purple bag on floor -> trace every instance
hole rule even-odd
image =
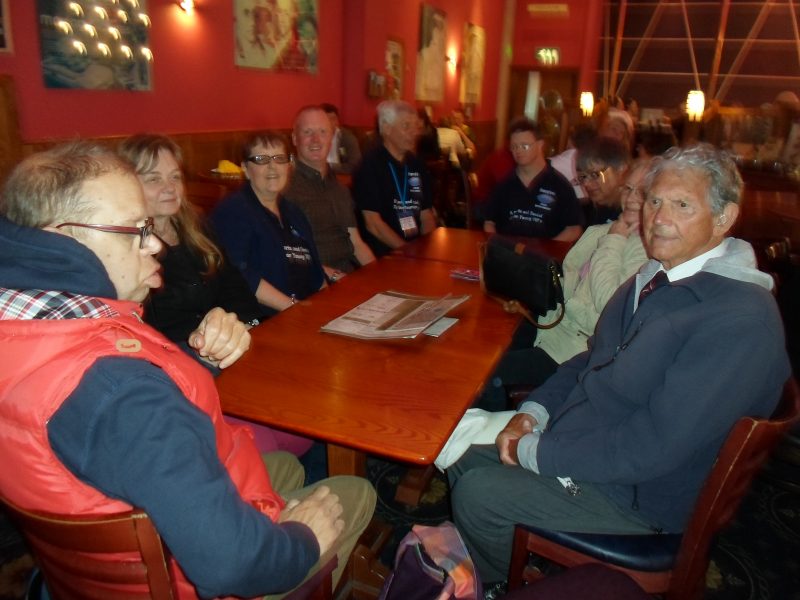
[[[482,587],[476,571],[463,540],[453,524],[447,521],[437,526],[414,525],[400,543],[395,560],[394,570],[386,580],[378,600],[477,600],[482,598]]]

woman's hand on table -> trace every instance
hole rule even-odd
[[[189,346],[195,350],[201,358],[221,369],[228,367],[241,357],[249,349],[251,337],[247,325],[240,321],[235,313],[226,312],[222,308],[216,307],[207,313],[195,331],[190,334],[188,341]]]
[[[340,279],[346,276],[346,273],[342,271],[326,265],[323,265],[323,269],[328,280],[335,282]]]

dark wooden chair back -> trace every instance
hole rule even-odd
[[[537,571],[527,568],[529,552],[566,567],[589,563],[602,563],[625,572],[649,593],[664,595],[667,600],[690,600],[702,597],[710,549],[717,533],[731,521],[755,477],[775,446],[800,415],[800,388],[793,377],[786,383],[780,404],[774,415],[768,419],[744,417],[739,420],[729,434],[700,493],[692,516],[683,535],[613,535],[558,532],[522,525],[516,527],[509,578],[509,589],[517,589],[524,579],[530,581],[542,575]]]
[[[58,515],[22,509],[3,499],[10,514],[22,531],[41,568],[48,591],[54,600],[105,600],[145,598],[156,600],[169,600],[178,598],[168,563],[169,555],[147,513],[140,511],[101,516]],[[126,554],[126,559],[115,559],[113,554]]]
[[[209,214],[220,200],[228,194],[228,188],[221,184],[203,181],[188,181],[184,184],[187,199],[194,205],[201,214],[205,215]]]
[[[700,494],[694,512],[684,533],[666,596],[668,600],[679,600],[701,597],[711,545],[717,533],[730,523],[737,511],[753,480],[776,445],[800,415],[800,387],[795,379],[791,378],[787,383],[777,412],[771,419],[741,418],[730,433]]]

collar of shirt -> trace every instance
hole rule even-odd
[[[638,298],[642,289],[655,275],[658,271],[665,271],[670,283],[692,276],[701,270],[707,260],[725,255],[728,240],[724,239],[719,245],[704,253],[669,270],[666,270],[659,261],[652,259],[645,264],[636,276],[636,283],[633,309],[634,313],[638,306]]]
[[[336,177],[329,168],[325,176],[320,171],[298,159],[295,162],[294,166],[296,174],[304,177],[316,182],[324,183],[327,179]]]
[[[340,162],[339,152],[340,138],[340,130],[338,127],[333,134],[330,148],[329,153],[327,158],[327,162],[331,164],[339,164]]]

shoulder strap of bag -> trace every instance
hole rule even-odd
[[[561,300],[558,307],[559,313],[553,322],[546,324],[540,324],[527,308],[517,300],[513,299],[506,299],[493,294],[488,291],[485,285],[484,276],[484,261],[488,242],[483,242],[479,244],[479,267],[480,283],[482,291],[489,297],[500,303],[505,311],[512,314],[520,314],[526,319],[535,327],[539,329],[551,329],[558,325],[563,319],[565,311],[561,282],[556,269],[552,264],[550,268],[551,284],[559,293]],[[520,242],[515,245],[514,251],[518,254],[523,254],[525,248],[524,244]]]

